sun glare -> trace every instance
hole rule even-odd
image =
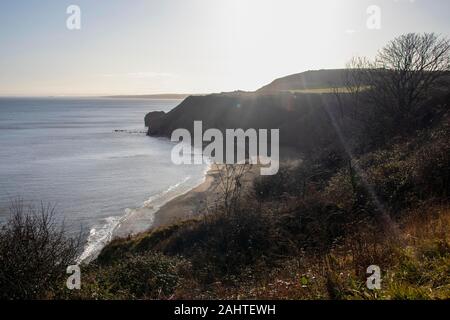
[[[235,77],[233,70],[246,70],[239,73],[240,89],[253,90],[262,85],[272,77],[280,76],[294,67],[299,72],[323,63],[323,55],[328,54],[331,48],[335,48],[339,45],[334,34],[340,30],[344,33],[345,29],[339,24],[339,17],[342,10],[338,2],[327,0],[314,1],[296,0],[273,1],[269,0],[232,0],[221,3],[220,16],[214,23],[221,25],[216,29],[224,31],[219,36],[226,42],[224,56],[228,65],[229,77]],[[268,75],[268,70],[272,69],[272,73]],[[296,66],[291,63],[296,60]],[[268,67],[267,61],[271,62]]]

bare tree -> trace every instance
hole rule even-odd
[[[432,89],[437,88],[440,80],[449,75],[450,65],[450,40],[432,33],[419,34],[411,33],[395,38],[379,51],[375,59],[371,61],[366,58],[355,58],[349,63],[345,81],[346,88],[352,97],[352,116],[362,121],[364,125],[371,126],[382,123],[384,118],[390,121],[384,122],[385,130],[390,130],[386,122],[390,122],[394,128],[407,129],[417,113],[431,96]]]
[[[42,205],[37,209],[30,207],[26,210],[22,200],[16,200],[11,207],[11,220],[0,229],[0,299],[40,299],[48,297],[64,287],[65,269],[70,265],[75,264],[75,260],[79,252],[81,235],[76,239],[67,238],[63,225],[59,226],[55,224],[54,219],[55,211],[54,207]]]
[[[419,34],[411,33],[396,38],[380,51],[373,65],[377,71],[371,78],[373,85],[376,90],[376,102],[387,111],[391,110],[397,115],[406,115],[415,110],[421,103],[427,99],[431,88],[435,86],[438,80],[449,71],[450,63],[450,40],[442,38],[433,33]]]
[[[409,33],[393,40],[381,49],[373,62],[366,59],[360,59],[352,65],[361,71],[358,83],[365,83],[371,88],[369,97],[376,106],[395,116],[406,116],[413,112],[429,97],[430,89],[436,86],[439,80],[450,71],[450,41],[433,33],[418,34],[414,33]]]
[[[362,112],[361,107],[362,96],[364,92],[368,90],[371,87],[369,85],[371,77],[370,75],[373,67],[368,59],[364,57],[354,57],[347,65],[343,81],[345,88],[346,93],[350,95],[352,98],[350,102],[351,104],[351,111],[350,116],[353,118],[361,118],[360,113]]]
[[[219,186],[221,190],[222,196],[223,205],[226,213],[228,215],[234,212],[239,204],[240,198],[242,194],[243,190],[243,184],[242,180],[244,176],[251,168],[251,164],[246,163],[244,164],[224,164],[220,166],[218,176],[219,174]]]

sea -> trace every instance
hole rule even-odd
[[[180,104],[180,100],[126,99],[118,98],[52,98],[0,98],[0,224],[6,224],[9,218],[11,204],[19,199],[28,207],[39,207],[41,203],[55,208],[54,222],[63,226],[70,237],[82,234],[83,246],[79,261],[89,262],[97,256],[103,247],[115,237],[122,223],[126,220],[129,233],[138,233],[151,228],[155,212],[165,203],[199,185],[203,180],[209,165],[174,165],[171,160],[171,153],[174,143],[165,138],[147,137],[144,122],[145,114],[152,111],[168,111]]]

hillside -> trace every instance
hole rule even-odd
[[[280,129],[280,144],[286,147],[293,148],[301,152],[307,152],[316,146],[310,142],[315,141],[321,141],[325,142],[334,135],[330,119],[339,113],[337,102],[334,96],[330,93],[310,93],[294,92],[301,89],[328,88],[332,82],[339,86],[342,82],[343,70],[323,70],[298,74],[279,79],[255,92],[237,92],[214,94],[203,96],[191,96],[187,98],[178,106],[168,113],[158,112],[149,113],[145,119],[145,123],[148,128],[148,135],[169,137],[175,129],[184,128],[193,133],[193,121],[202,120],[204,129],[215,128],[222,130],[230,128]]]
[[[189,96],[179,105],[168,113],[160,112],[153,112],[146,115],[145,122],[149,136],[170,137],[174,129],[183,128],[189,130],[192,134],[194,121],[202,121],[204,130],[211,128],[216,128],[223,131],[228,128],[280,129],[280,145],[287,148],[291,148],[302,154],[321,147],[326,147],[335,139],[335,120],[343,117],[343,105],[350,104],[351,96],[340,89],[339,100],[331,88],[340,88],[344,86],[344,79],[349,73],[360,71],[340,69],[338,70],[329,70],[309,71],[280,78],[254,92],[246,92],[240,91],[200,96]],[[450,81],[450,76],[443,76],[437,91],[429,95],[429,99],[439,96],[443,99],[443,92],[447,92]],[[354,122],[351,116],[346,116],[345,122]],[[356,124],[346,123],[344,127],[351,127]],[[360,112],[370,112],[361,110]],[[367,120],[371,122],[375,119]]]
[[[199,120],[203,121],[203,129],[216,128],[223,131],[228,128],[280,129],[280,145],[287,147],[294,148],[305,153],[312,148],[311,142],[333,136],[330,115],[338,112],[334,96],[327,94],[295,94],[283,93],[274,95],[244,94],[220,94],[201,97],[188,97],[177,107],[168,113],[156,112],[151,113],[146,116],[146,123],[149,135],[169,137],[175,129],[184,128],[193,133],[193,122]]]
[[[107,245],[94,263],[85,267],[83,277],[85,284],[80,292],[66,293],[72,298],[126,299],[130,298],[153,299],[449,299],[450,236],[449,177],[450,134],[448,109],[450,101],[448,97],[430,106],[433,116],[427,120],[426,126],[411,133],[393,138],[386,144],[352,156],[343,148],[324,148],[305,155],[304,162],[299,165],[285,165],[277,176],[255,179],[254,183],[240,193],[235,207],[230,211],[220,201],[191,218],[132,237],[117,239]],[[366,286],[366,268],[371,265],[380,266],[382,274],[382,290],[369,290]],[[360,143],[365,143],[369,136],[360,136]],[[335,135],[336,145],[342,143]],[[310,136],[314,143],[321,142]]]
[[[291,75],[277,79],[256,91],[258,94],[262,94],[284,92],[298,92],[319,89],[330,88],[331,86],[340,87],[344,87],[344,83],[345,75],[348,70],[342,69],[335,69],[333,70],[325,70],[309,71]]]
[[[222,129],[226,126],[280,128],[282,143],[303,153],[293,161],[282,161],[279,173],[273,176],[236,175],[237,165],[217,170],[215,197],[210,197],[203,191],[202,201],[189,208],[176,206],[180,219],[160,224],[142,234],[114,240],[105,247],[97,259],[83,267],[81,290],[70,290],[60,286],[66,270],[52,272],[51,284],[32,296],[48,299],[355,299],[448,299],[450,290],[450,169],[450,93],[447,85],[430,89],[420,108],[403,119],[385,109],[359,106],[364,111],[357,116],[348,93],[337,97],[331,94],[312,94],[284,92],[273,94],[236,92],[199,97],[189,97],[170,113],[154,112],[146,117],[150,134],[168,136],[173,129],[199,119]],[[16,241],[16,230],[22,230],[22,220],[18,219],[9,231],[5,229],[4,243],[13,245],[0,247],[12,257],[16,256],[16,244],[23,246],[24,241]],[[367,268],[374,265],[380,267],[382,282],[379,291],[367,288]],[[69,240],[66,250],[58,255],[69,259],[76,249]],[[33,224],[42,236],[37,241],[49,241],[44,226]],[[8,289],[22,293],[22,287],[8,285]],[[30,252],[42,255],[31,241]],[[10,270],[17,270],[16,263],[8,263]],[[43,270],[39,263],[36,270]],[[51,249],[55,246],[40,246]]]
[[[293,147],[303,154],[301,163],[285,162],[277,175],[257,178],[237,194],[236,205],[231,209],[219,200],[190,218],[125,239],[116,239],[106,247],[87,272],[89,287],[80,293],[81,299],[94,296],[122,298],[208,299],[448,299],[450,255],[449,203],[450,173],[449,117],[450,95],[447,85],[438,85],[429,91],[422,105],[399,127],[398,120],[381,108],[373,112],[364,105],[359,107],[364,111],[356,115],[349,94],[334,95],[329,93],[311,94],[297,91],[321,86],[333,76],[338,77],[340,71],[320,72],[288,76],[252,93],[238,92],[188,98],[169,113],[151,113],[146,118],[150,136],[168,136],[176,128],[192,129],[193,120],[203,120],[206,127],[227,128],[280,128],[282,144]],[[382,290],[374,291],[366,288],[367,268],[370,264],[379,266],[382,273]],[[141,285],[143,278],[152,283],[149,287]],[[150,269],[157,269],[159,274],[144,273]],[[110,274],[122,275],[117,279]]]
[[[148,94],[146,95],[120,95],[108,96],[108,98],[127,99],[160,99],[162,100],[167,99],[176,100],[180,99],[184,99],[190,95],[188,94]]]

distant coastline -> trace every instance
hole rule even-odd
[[[192,94],[150,94],[146,95],[121,95],[105,96],[105,98],[110,98],[129,99],[162,99],[160,100],[167,99],[184,99],[191,95]]]

